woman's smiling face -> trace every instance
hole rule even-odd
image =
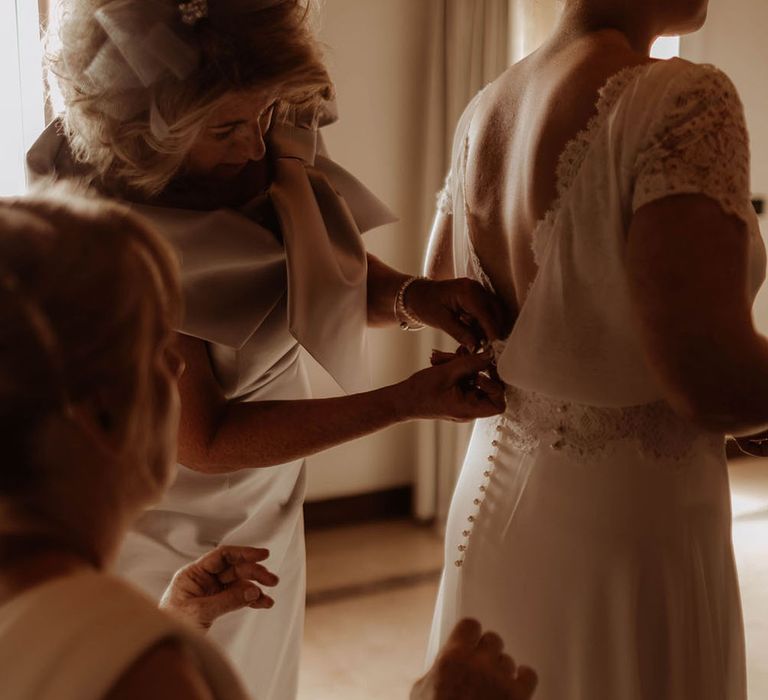
[[[249,162],[262,160],[266,154],[265,136],[271,127],[275,105],[275,95],[258,90],[233,93],[224,98],[212,114],[188,155],[187,162],[187,174],[197,178],[211,178],[224,181],[236,178]]]

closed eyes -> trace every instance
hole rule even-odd
[[[213,138],[219,141],[224,141],[235,134],[238,128],[248,125],[247,120],[236,120],[238,121],[229,122],[215,126],[210,128]],[[258,120],[259,128],[262,135],[266,134],[272,126],[273,117],[276,105],[275,102],[258,115]]]
[[[236,125],[228,128],[224,130],[218,130],[212,131],[212,135],[216,140],[223,141],[232,136],[240,125]]]

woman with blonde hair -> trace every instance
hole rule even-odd
[[[125,201],[153,221],[180,254],[186,310],[179,343],[187,369],[181,381],[180,470],[164,501],[141,517],[121,551],[119,570],[158,597],[175,569],[217,543],[257,543],[271,550],[270,565],[280,577],[277,605],[257,623],[251,616],[232,615],[213,626],[211,634],[223,644],[258,698],[284,700],[295,696],[304,607],[303,460],[307,455],[408,419],[429,418],[468,420],[503,410],[503,397],[484,373],[492,361],[487,353],[463,357],[448,366],[426,370],[396,385],[370,392],[367,374],[365,326],[400,323],[406,329],[428,324],[442,328],[473,350],[505,334],[506,314],[497,299],[471,280],[428,281],[401,274],[365,252],[361,232],[391,221],[391,215],[359,182],[327,157],[317,127],[332,121],[332,85],[307,22],[307,6],[296,0],[65,0],[60,39],[50,62],[65,100],[63,117],[50,126],[28,156],[32,174],[88,177],[98,191]],[[312,401],[300,354],[303,346],[351,395]]]
[[[244,700],[247,695],[219,652],[188,624],[204,631],[217,616],[240,608],[269,608],[273,602],[255,583],[272,586],[277,579],[260,564],[269,552],[248,547],[222,546],[176,573],[162,600],[167,616],[153,602],[109,573],[125,532],[146,506],[159,500],[174,475],[179,405],[177,383],[183,364],[173,348],[173,328],[181,308],[178,275],[172,249],[126,209],[84,198],[69,188],[54,188],[53,192],[0,203],[0,413],[5,457],[0,473],[0,673],[6,700],[205,697],[196,690],[202,682],[220,698]]]
[[[756,431],[768,424],[768,343],[754,328],[750,307],[765,277],[765,249],[750,198],[750,152],[743,108],[733,83],[718,69],[677,59],[655,62],[649,54],[656,37],[696,31],[706,19],[707,0],[566,0],[558,28],[539,50],[504,73],[470,104],[457,130],[451,174],[434,230],[429,267],[435,277],[467,274],[484,283],[519,312],[512,335],[496,347],[499,374],[507,386],[507,409],[502,417],[477,422],[451,507],[446,534],[446,564],[434,619],[431,650],[433,656],[457,619],[470,615],[493,628],[540,673],[540,700],[746,700],[745,657],[739,593],[731,539],[731,516],[724,434]]]

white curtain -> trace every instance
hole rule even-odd
[[[512,63],[519,61],[540,46],[551,32],[556,23],[564,4],[564,0],[510,0],[510,17],[509,34],[510,38],[509,55]]]
[[[0,103],[0,195],[13,195],[22,193],[25,189],[24,154],[39,134],[44,124],[44,105],[38,4],[32,0],[0,0],[0,69],[0,94],[4,95]]]
[[[561,4],[558,0],[432,0],[430,77],[425,95],[423,153],[423,199],[425,205],[422,230],[428,231],[434,212],[434,195],[441,187],[449,165],[454,128],[467,104],[478,91],[501,74],[506,68],[538,47],[554,26]],[[414,515],[421,520],[435,519],[439,527],[443,525],[471,431],[472,425],[428,422],[422,425],[419,434],[415,482]],[[425,354],[433,347],[451,348],[437,334],[424,331],[422,338]]]

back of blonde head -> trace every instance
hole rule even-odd
[[[23,199],[0,200],[0,423],[5,451],[0,474],[0,496],[29,493],[44,473],[44,465],[37,464],[34,457],[38,429],[48,417],[66,415],[73,405],[86,401],[96,392],[110,386],[121,396],[124,410],[119,419],[124,441],[142,441],[147,428],[140,421],[150,391],[148,373],[159,330],[172,327],[179,313],[179,287],[175,257],[163,240],[124,208],[80,196],[69,187],[56,187]]]
[[[332,85],[310,25],[310,0],[208,0],[208,16],[190,27],[184,25],[175,0],[135,0],[134,13],[161,3],[169,5],[169,28],[180,35],[199,56],[195,70],[181,79],[169,71],[148,86],[128,91],[121,85],[125,64],[100,65],[100,72],[109,79],[93,82],[92,63],[109,38],[95,14],[113,0],[59,0],[60,32],[50,42],[49,69],[59,88],[64,100],[63,126],[76,159],[91,166],[95,177],[113,188],[133,190],[143,195],[158,195],[183,168],[186,155],[201,132],[205,122],[226,94],[255,89],[276,92],[282,105],[278,112],[284,116],[296,110],[313,110],[332,97]],[[163,134],[152,131],[150,109],[124,109],[127,100],[151,104],[168,127]]]

